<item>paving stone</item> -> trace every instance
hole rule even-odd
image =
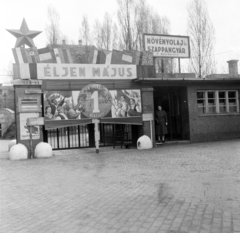
[[[160,147],[145,151],[105,148],[100,148],[100,153],[96,154],[94,149],[54,151],[54,157],[47,159],[37,159],[22,161],[10,161],[0,154],[0,181],[1,185],[0,200],[0,232],[6,233],[17,232],[58,232],[97,233],[118,232],[155,233],[240,233],[240,140],[187,144],[166,144]],[[4,143],[0,141],[0,148]]]

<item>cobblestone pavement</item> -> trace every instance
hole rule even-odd
[[[100,153],[96,154],[94,149],[54,151],[54,156],[49,159],[37,159],[21,161],[11,161],[2,156],[0,160],[0,180],[1,184],[0,199],[0,233],[25,232],[36,233],[40,232],[121,233],[133,232],[142,233],[240,233],[240,140],[218,142],[171,145],[167,144],[148,150],[100,148]]]

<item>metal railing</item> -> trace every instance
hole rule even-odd
[[[66,149],[83,148],[89,147],[89,136],[88,129],[87,125],[79,125],[77,126],[66,127],[64,128],[51,129],[47,131],[47,142],[51,145],[54,150],[62,149]]]
[[[95,142],[91,143],[89,137],[90,134],[94,134],[94,131],[90,133],[88,125],[77,125],[79,126],[75,126],[60,128],[52,129],[45,131],[46,136],[45,141],[49,143],[52,146],[53,150],[73,149],[80,148],[84,148],[93,147],[94,143]],[[114,124],[100,124],[100,146],[113,146],[114,142],[114,137],[116,128]],[[125,136],[124,140],[127,144],[132,142],[132,134],[131,125],[125,125],[124,128]]]

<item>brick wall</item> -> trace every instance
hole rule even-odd
[[[197,105],[197,96],[196,94],[197,90],[236,90],[236,85],[217,84],[211,85],[204,84],[206,85],[197,85],[188,87],[189,114],[190,134],[190,138],[191,142],[208,141],[224,140],[231,139],[240,138],[240,114],[228,115],[199,115]]]

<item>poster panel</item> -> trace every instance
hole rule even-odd
[[[30,139],[30,135],[29,128],[27,125],[27,120],[28,118],[39,117],[39,113],[20,113],[20,139],[23,140],[28,140]],[[40,139],[40,127],[38,126],[31,126],[32,128],[32,139]]]
[[[108,90],[103,86],[96,84],[91,84],[78,91],[44,91],[44,116],[45,122],[52,121],[59,121],[59,125],[63,121],[91,119],[105,119],[105,123],[107,119],[116,119],[116,122],[121,122],[121,119],[125,118],[124,122],[134,122],[133,118],[139,118],[142,122],[142,110],[141,91],[140,89]],[[52,123],[55,125],[57,123]]]

